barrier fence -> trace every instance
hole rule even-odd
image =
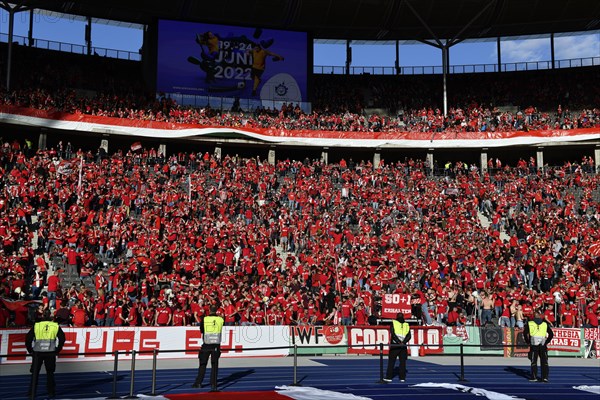
[[[341,66],[313,66],[313,74],[332,75],[438,75],[444,74],[442,65],[426,66],[350,66],[351,67]],[[542,60],[540,61],[529,61],[506,63],[471,64],[459,65],[450,65],[448,73],[453,74],[486,73],[506,72],[529,71],[549,70],[553,69],[552,60]],[[554,61],[554,68],[558,69],[580,67],[591,67],[600,65],[600,57],[583,57],[581,58],[567,59]]]
[[[86,55],[88,50],[86,45],[75,44],[36,38],[29,39],[28,37],[17,35],[13,35],[13,43],[25,47],[32,47],[40,49],[58,51],[83,55]],[[122,60],[141,61],[142,57],[141,53],[125,50],[112,49],[92,46],[91,51],[92,54],[103,57],[120,59]],[[8,43],[9,34],[0,33],[0,42]]]
[[[130,352],[125,351],[77,353],[77,355],[87,356],[108,355],[112,356],[113,363],[112,384],[112,394],[106,399],[119,399],[124,397],[117,394],[120,356],[126,355],[130,357],[129,392],[127,398],[135,399],[135,384],[136,362],[137,357],[144,354],[152,356],[151,385],[151,392],[146,395],[157,396],[156,389],[158,361],[160,353],[166,354],[186,352],[186,349],[162,350],[155,348],[151,350],[137,351],[135,349]],[[248,348],[244,349],[244,352],[279,350],[286,349],[293,358],[292,367],[292,382],[290,386],[300,386],[298,379],[298,357],[300,355],[298,343],[291,346],[279,346]],[[473,348],[479,348],[481,345],[459,343],[461,344],[446,344],[445,347],[455,348],[459,361],[458,382],[466,382],[465,365],[465,358],[471,355],[464,349]],[[374,345],[375,353],[379,358],[379,379],[376,383],[384,384],[384,367],[386,350],[400,345],[379,342]],[[362,348],[365,344],[334,345],[330,347],[346,349],[346,353],[350,353],[350,349],[358,347]],[[505,354],[508,350],[514,351],[522,345],[512,343],[499,345]],[[35,375],[32,379],[32,389],[30,393],[31,399],[35,398],[37,386],[37,379]],[[425,344],[408,344],[412,348],[419,348],[418,354],[424,354]],[[217,374],[214,374],[214,380],[211,379],[211,391],[217,391]],[[322,346],[308,345],[304,348],[311,348],[318,351]],[[0,354],[0,361],[11,356],[8,354]],[[472,355],[480,356],[480,352]],[[34,357],[33,363],[38,362]],[[26,358],[33,357],[28,354]]]
[[[528,71],[549,70],[553,68],[559,69],[581,67],[591,67],[600,65],[600,57],[584,57],[568,59],[555,60],[552,66],[552,60],[528,61],[505,63],[469,64],[449,66],[449,74],[482,73]],[[352,66],[348,69],[344,66],[324,66],[314,65],[313,74],[333,74],[340,75],[344,74],[357,75],[433,75],[444,73],[441,65],[427,66]],[[76,44],[36,38],[31,38],[19,35],[13,35],[13,43],[23,46],[79,54],[87,54],[87,46],[82,44]],[[141,52],[105,48],[92,46],[91,53],[103,57],[135,61],[141,61],[142,57]],[[0,42],[7,43],[9,36],[5,33],[0,33]]]
[[[261,349],[255,356],[285,357],[290,355],[289,348],[297,344],[299,354],[376,354],[376,344],[390,342],[389,325],[355,326],[263,326],[251,325],[247,326],[225,326],[223,333],[222,348],[224,357],[246,357],[245,350],[250,349]],[[202,345],[202,337],[198,327],[189,326],[177,327],[111,327],[63,328],[67,340],[58,360],[62,362],[113,360],[105,354],[112,354],[116,351],[130,355],[134,349],[138,354],[150,354],[155,349],[160,350],[158,358],[165,358],[167,354],[173,358],[185,359],[195,358]],[[412,326],[412,338],[409,345],[423,345],[423,355],[455,355],[459,344],[469,345],[467,352],[508,357],[524,357],[527,352],[521,329],[495,326]],[[580,357],[600,357],[600,328],[553,328],[554,338],[549,347],[552,356]],[[0,361],[4,364],[26,363],[27,353],[25,342],[26,329],[0,329],[0,354],[6,355]],[[504,350],[504,344],[516,346],[514,351]]]

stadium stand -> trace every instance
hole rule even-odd
[[[27,355],[23,337],[42,315],[52,315],[64,328],[67,341],[59,357],[58,397],[73,398],[337,398],[385,398],[435,396],[506,398],[590,397],[598,394],[597,363],[600,353],[600,57],[581,44],[568,53],[563,45],[598,33],[600,6],[554,0],[528,4],[515,0],[473,2],[333,0],[329,2],[285,1],[285,7],[273,7],[273,1],[225,2],[99,1],[24,0],[0,3],[12,32],[16,15],[29,20],[28,38],[0,32],[0,97],[0,357],[3,398],[23,398],[38,357]],[[210,394],[196,379],[198,352],[208,354],[205,316],[216,307],[225,324],[210,358],[224,357],[212,366]],[[85,45],[39,40],[36,17],[69,21],[82,28]],[[394,354],[393,334],[400,311],[411,325],[401,352],[409,377],[398,382],[384,374],[385,354]],[[141,47],[125,51],[95,47],[105,25],[134,30],[144,38]],[[506,42],[532,37],[549,46],[551,60],[515,62],[506,53]],[[491,64],[455,65],[455,44],[496,46],[497,59]],[[363,67],[352,64],[361,44],[385,44],[388,57],[395,43],[395,65]],[[414,66],[401,48],[417,43],[433,46],[444,59],[443,66]],[[313,66],[317,43],[345,45],[345,66]],[[552,383],[537,386],[530,365],[537,356],[551,356]],[[553,328],[545,344],[528,343],[538,311]],[[47,374],[32,378],[27,397],[33,399],[48,380]],[[547,329],[542,325],[533,336],[538,341]]]
[[[490,158],[487,172],[459,160],[429,172],[421,159],[373,165],[369,162],[348,160],[327,164],[320,161],[283,159],[273,165],[259,158],[182,152],[165,157],[152,147],[104,155],[89,147],[76,150],[68,142],[42,151],[17,140],[2,143],[0,193],[0,292],[9,299],[42,299],[43,307],[33,312],[0,310],[0,326],[26,326],[45,307],[55,308],[73,325],[195,325],[210,305],[218,305],[230,324],[337,324],[343,321],[361,324],[380,314],[380,298],[387,293],[411,293],[415,315],[424,322],[454,325],[490,323],[517,326],[537,308],[547,310],[547,318],[558,326],[598,326],[600,259],[589,251],[590,245],[600,240],[599,212],[600,191],[593,158],[585,156],[552,168],[524,158],[512,166]],[[292,103],[279,109],[227,110],[181,106],[165,95],[149,95],[140,79],[139,63],[18,47],[14,54],[14,88],[1,93],[0,105],[141,120],[212,126],[371,132],[476,132],[600,127],[598,69],[454,75],[449,78],[450,108],[447,116],[441,115],[438,92],[440,77],[315,76],[313,112],[305,113]],[[368,108],[386,109],[387,115],[367,113]],[[492,301],[491,314],[481,310]]]
[[[588,252],[589,245],[600,239],[598,222],[599,180],[589,159],[554,168],[540,168],[523,160],[517,166],[500,166],[485,175],[461,162],[448,167],[443,177],[426,176],[422,160],[373,167],[370,163],[347,161],[326,165],[318,161],[282,160],[273,165],[259,159],[188,153],[162,158],[152,149],[125,152],[97,159],[91,151],[75,153],[53,150],[25,153],[17,141],[2,146],[1,279],[2,295],[16,299],[42,298],[44,307],[65,308],[65,320],[77,325],[134,325],[195,324],[211,304],[219,305],[229,324],[338,324],[344,317],[357,324],[380,312],[379,300],[384,293],[412,293],[415,303],[427,304],[432,323],[479,324],[482,300],[489,296],[493,301],[492,323],[516,326],[537,307],[547,310],[547,317],[558,326],[596,326],[600,303],[597,294],[599,260]],[[3,312],[1,326],[27,325],[27,315],[18,312],[10,316]]]
[[[411,76],[401,77],[369,76],[315,76],[314,109],[308,114],[302,111],[298,105],[288,104],[279,109],[219,110],[201,104],[197,107],[181,106],[164,94],[156,98],[145,91],[136,62],[60,53],[47,50],[21,48],[16,58],[19,86],[9,93],[2,93],[0,104],[46,110],[133,119],[213,126],[365,132],[484,132],[587,128],[600,126],[600,96],[596,90],[589,90],[599,78],[598,68],[581,68],[576,72],[564,70],[508,73],[504,74],[458,74],[449,79],[450,105],[447,117],[442,115],[439,95],[439,76]],[[387,110],[386,114],[368,114],[366,106]],[[45,69],[40,73],[35,66],[45,64]]]

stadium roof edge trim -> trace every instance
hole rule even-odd
[[[52,12],[89,16],[100,20],[121,21],[141,25],[151,25],[158,19],[170,19],[231,25],[258,26],[264,28],[303,31],[309,32],[313,38],[336,40],[380,40],[384,41],[432,39],[436,37],[443,39],[480,39],[511,36],[522,36],[563,32],[590,32],[600,27],[600,2],[591,5],[589,0],[549,0],[529,2],[525,8],[522,0],[405,0],[392,2],[377,0],[332,0],[328,2],[298,2],[291,12],[289,7],[275,7],[272,0],[227,0],[219,2],[191,2],[187,0],[173,0],[167,3],[161,0],[98,0],[76,1],[50,0],[21,0],[17,3],[27,8],[42,9]]]
[[[396,40],[352,40],[351,45],[395,45]],[[545,39],[550,37],[550,33],[544,33],[542,34],[510,36],[502,36],[502,39],[509,40]],[[600,30],[596,29],[596,30],[587,31],[555,33],[554,37],[556,38],[560,37],[581,36],[593,34],[600,34]],[[460,43],[485,43],[496,42],[497,38],[495,37],[488,37],[484,38],[477,38],[465,39]],[[315,39],[313,43],[320,44],[345,44],[347,40],[337,39]],[[413,40],[398,40],[399,45],[406,45],[423,44],[423,41]]]

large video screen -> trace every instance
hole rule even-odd
[[[206,96],[234,97],[262,100],[294,102],[307,102],[308,46],[307,33],[301,32],[164,20],[160,20],[158,26],[157,91],[167,93],[176,93]]]

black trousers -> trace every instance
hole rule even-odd
[[[218,364],[221,352],[220,349],[220,345],[214,344],[215,345],[206,344],[202,346],[202,347],[199,353],[199,367],[198,374],[196,379],[195,384],[201,385],[204,378],[209,358],[210,358],[211,362],[211,386],[212,390],[216,390],[217,386]]]
[[[46,371],[47,389],[48,395],[55,395],[55,379],[54,375],[56,368],[56,353],[51,353],[35,352],[33,356],[32,364],[30,368],[31,378],[29,392],[34,395],[37,389],[37,384],[39,380],[39,375],[42,365],[44,365]]]
[[[530,345],[531,361],[531,374],[533,379],[537,379],[537,363],[539,358],[541,366],[541,379],[548,379],[549,369],[547,347],[542,345]]]
[[[406,363],[408,354],[406,345],[392,345],[390,348],[389,354],[387,371],[386,375],[386,379],[391,379],[394,375],[394,369],[397,358],[400,362],[399,371],[399,376],[400,380],[406,380]]]

